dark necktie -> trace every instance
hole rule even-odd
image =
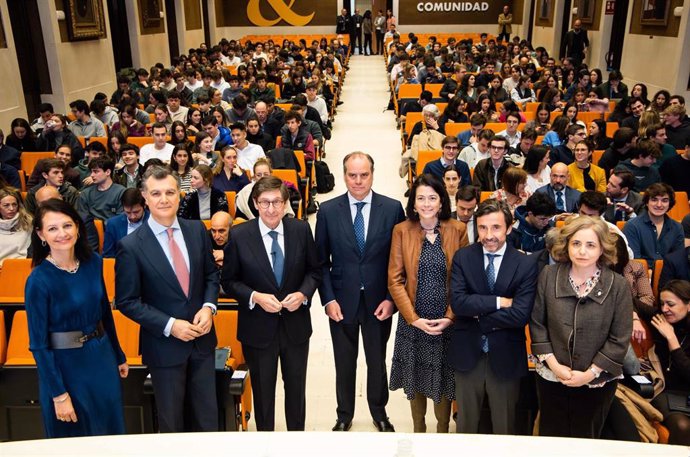
[[[498,254],[486,254],[488,260],[488,264],[486,268],[487,281],[489,286],[490,292],[493,294],[496,280],[496,274],[495,267],[493,262],[495,258],[499,256]],[[482,350],[485,354],[489,352],[489,344],[488,339],[486,335],[482,335]]]
[[[563,192],[561,191],[557,191],[556,194],[556,206],[557,210],[561,212],[565,212],[565,208],[563,196]]]
[[[273,266],[274,275],[277,283],[280,286],[283,277],[284,263],[284,257],[283,252],[278,242],[278,232],[274,231],[270,231],[269,235],[272,239],[271,254]]]
[[[364,220],[362,210],[366,202],[357,202],[355,204],[357,208],[357,212],[354,221],[354,232],[360,255],[363,255],[365,247],[365,237]]]

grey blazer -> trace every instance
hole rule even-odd
[[[622,374],[622,365],[629,343],[632,330],[632,319],[633,303],[631,289],[625,278],[606,267],[602,268],[601,275],[598,282],[591,292],[579,300],[569,282],[570,263],[547,265],[540,274],[535,301],[529,325],[532,351],[534,355],[553,353],[559,363],[579,371],[586,371],[593,363],[615,377]]]

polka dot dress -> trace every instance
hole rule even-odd
[[[412,400],[417,392],[437,403],[441,401],[442,396],[452,401],[455,397],[455,389],[452,369],[445,363],[450,337],[450,327],[445,330],[442,335],[430,335],[417,328],[410,325],[401,316],[398,321],[392,364],[390,386],[391,390],[403,389],[408,399]],[[414,305],[416,313],[422,318],[431,319],[439,319],[443,317],[447,308],[447,283],[446,257],[443,251],[440,236],[436,229],[437,236],[433,244],[425,237],[419,259],[418,283]]]

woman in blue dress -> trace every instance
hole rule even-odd
[[[53,199],[43,203],[36,213],[32,238],[34,248],[33,261],[34,268],[27,281],[25,294],[31,349],[38,367],[41,408],[47,437],[61,437],[121,434],[125,432],[120,380],[128,375],[128,367],[116,336],[113,318],[102,277],[102,259],[89,248],[84,224],[72,206],[60,200]]]

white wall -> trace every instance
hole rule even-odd
[[[61,42],[59,26],[54,0],[45,0],[38,3],[40,17],[52,89],[52,94],[41,94],[42,102],[51,102],[57,112],[64,113],[69,111],[68,105],[72,100],[81,99],[91,101],[96,92],[102,92],[109,95],[116,89],[116,75],[110,35],[108,12],[104,7],[104,21],[106,29],[106,37],[96,40],[69,42]]]
[[[167,33],[162,33],[142,35],[141,32],[138,7],[138,2],[134,0],[126,2],[127,10],[127,20],[130,27],[129,31],[132,55],[133,66],[136,68],[142,67],[148,69],[156,63],[160,62],[167,66],[170,62],[169,47]],[[165,2],[161,1],[160,3],[165,15]],[[164,26],[168,27],[163,17]]]
[[[7,44],[7,48],[0,49],[0,80],[3,84],[0,84],[0,125],[6,137],[11,133],[9,129],[10,124],[13,119],[18,117],[27,118],[27,114],[20,73],[18,67],[18,61],[11,27],[9,17],[6,0],[0,0],[0,11],[4,27],[5,36]]]
[[[657,90],[665,89],[673,93],[681,94],[687,99],[690,95],[690,91],[687,90],[688,74],[690,67],[690,49],[687,45],[690,35],[688,19],[689,14],[684,12],[680,25],[678,37],[669,37],[632,34],[626,34],[622,58],[621,69],[626,85],[631,89],[634,84],[639,82],[647,85],[650,99]],[[630,30],[630,26],[632,19],[632,3],[627,19],[626,30]]]

